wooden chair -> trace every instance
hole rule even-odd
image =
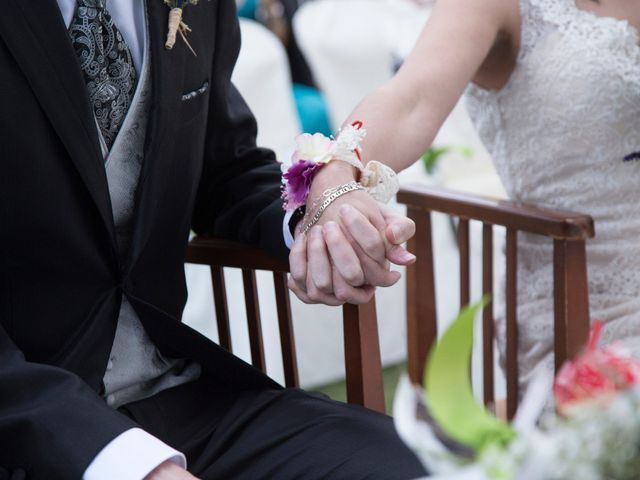
[[[215,307],[219,336],[219,344],[232,353],[228,308],[223,267],[241,268],[242,273],[252,365],[266,373],[266,369],[259,303],[256,282],[256,270],[265,270],[273,273],[285,382],[286,387],[299,387],[299,382],[289,292],[287,286],[288,263],[277,260],[256,249],[226,241],[203,237],[196,237],[190,243],[186,258],[187,263],[209,265],[211,272]],[[369,303],[361,306],[347,305],[343,306],[343,321],[347,394],[347,401],[381,412],[385,412],[385,404],[375,303],[374,299]]]
[[[493,225],[506,227],[506,354],[507,416],[512,419],[517,407],[518,393],[518,364],[517,353],[518,335],[517,312],[517,238],[519,230],[552,238],[554,253],[554,349],[556,371],[567,358],[572,358],[586,342],[590,325],[585,247],[585,240],[594,236],[593,219],[586,215],[538,208],[509,201],[499,200],[432,187],[412,186],[401,189],[397,201],[407,205],[408,215],[416,224],[416,234],[407,247],[417,255],[417,261],[407,272],[408,371],[413,382],[420,382],[429,348],[437,337],[437,327],[433,251],[431,235],[431,212],[440,212],[458,218],[457,234],[460,262],[460,306],[466,306],[470,300],[470,265],[469,220],[482,222],[482,288],[484,294],[491,294],[493,287]],[[493,340],[494,330],[493,305],[483,310],[483,380],[485,405],[494,404]]]

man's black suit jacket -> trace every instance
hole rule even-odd
[[[0,7],[0,479],[6,472],[38,479],[78,479],[97,453],[118,434],[136,425],[107,406],[98,394],[113,340],[121,297],[126,294],[154,342],[168,355],[193,359],[223,382],[245,388],[278,387],[275,383],[179,322],[186,299],[183,262],[190,229],[254,244],[284,258],[286,252],[281,233],[283,214],[279,194],[279,169],[272,152],[255,147],[256,126],[253,116],[229,80],[241,44],[234,0],[203,0],[185,9],[185,21],[194,30],[188,37],[198,57],[189,52],[180,38],[172,52],[164,48],[169,9],[159,0],[147,0],[152,57],[153,104],[137,198],[132,248],[125,263],[118,260],[111,207],[104,167],[86,88],[56,0],[3,0]],[[208,84],[210,88],[194,98],[183,100],[182,95]]]

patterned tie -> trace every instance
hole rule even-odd
[[[78,0],[76,12],[69,28],[71,39],[78,57],[98,125],[108,149],[110,149],[123,122],[132,100],[136,83],[136,73],[129,48],[105,7],[106,0]]]

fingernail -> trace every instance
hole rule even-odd
[[[404,251],[401,256],[401,258],[405,261],[413,261],[416,259],[415,255],[407,251]]]
[[[392,235],[395,243],[396,242],[397,242],[399,237],[401,233],[401,229],[400,228],[398,225],[392,225],[391,228]]]

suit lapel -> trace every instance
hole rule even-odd
[[[170,162],[179,160],[172,154],[175,135],[171,134],[172,124],[179,116],[184,77],[183,72],[185,57],[185,47],[178,42],[172,51],[164,48],[166,38],[169,10],[160,0],[146,0],[151,58],[151,75],[153,98],[149,127],[145,144],[144,162],[137,192],[137,208],[129,264],[131,268],[139,256],[148,240],[157,213],[157,204],[163,193],[165,186],[170,180],[166,174],[171,171]]]
[[[94,201],[115,247],[115,232],[104,166],[86,87],[80,69],[58,6],[55,0],[41,0],[35,1],[11,0],[3,3],[3,12],[0,16],[0,34],[25,75],[39,102],[65,147]]]

